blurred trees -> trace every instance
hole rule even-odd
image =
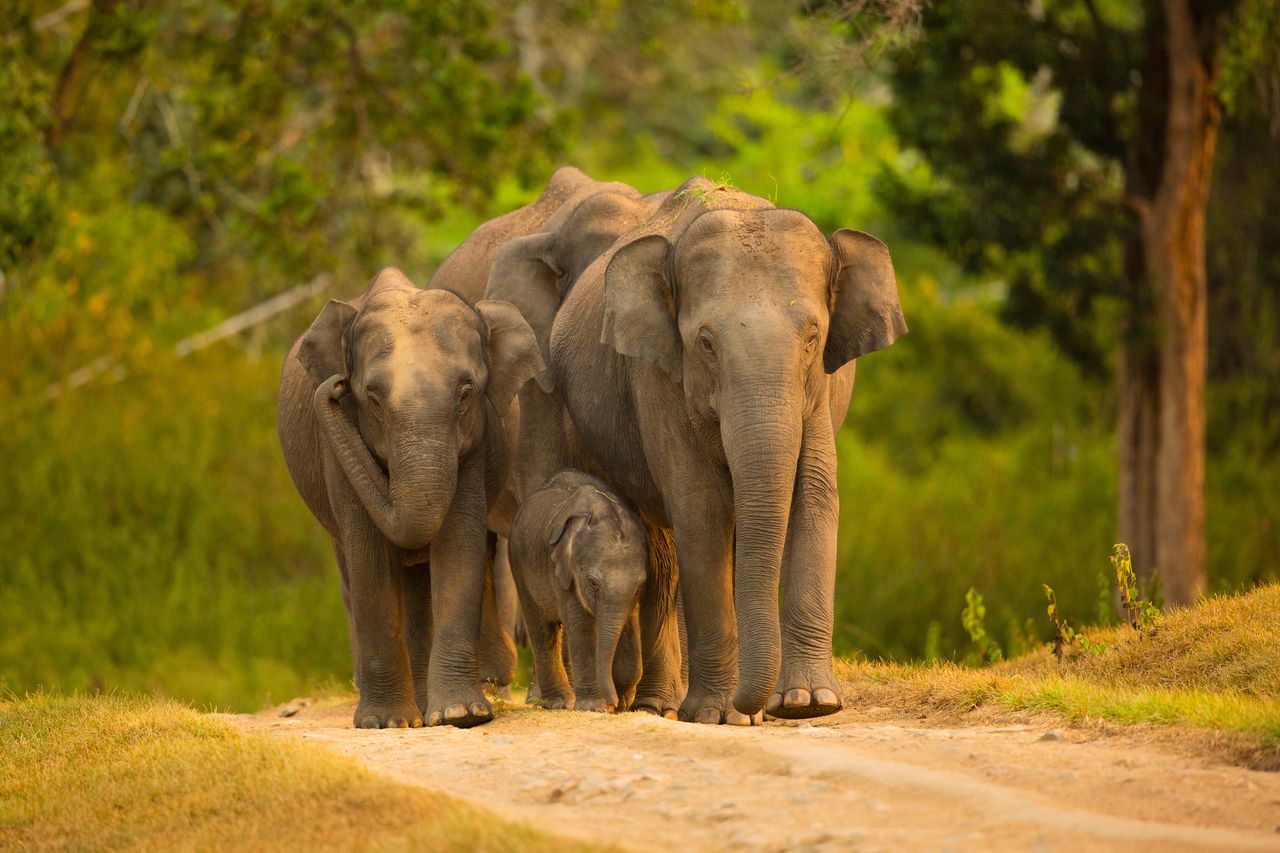
[[[1205,398],[1208,335],[1205,219],[1222,105],[1248,99],[1255,71],[1274,67],[1280,26],[1274,4],[1254,0],[1242,3],[1147,2],[1139,9],[1128,4],[1075,0],[964,0],[925,8],[922,38],[895,53],[890,76],[895,96],[891,117],[900,137],[926,159],[892,173],[885,186],[888,202],[972,271],[993,271],[1006,276],[1010,292],[1005,312],[1015,323],[1048,325],[1061,345],[1089,369],[1101,370],[1107,349],[1117,346],[1120,465],[1119,537],[1130,544],[1141,570],[1158,566],[1169,603],[1184,604],[1203,592],[1205,582],[1204,507]],[[1118,308],[1118,323],[1109,328],[1091,319],[1102,306]]]
[[[137,0],[71,0],[63,6],[18,0],[0,25],[0,235],[6,334],[2,347],[43,352],[45,375],[62,375],[105,350],[128,360],[140,338],[173,338],[218,310],[236,308],[324,270],[356,266],[361,281],[377,263],[404,256],[418,226],[459,205],[486,206],[491,189],[509,175],[538,181],[552,165],[561,132],[554,114],[545,114],[509,46],[496,33],[492,3],[387,0],[375,4],[302,0],[148,3]],[[73,306],[86,303],[93,326],[85,328]],[[118,277],[94,274],[118,266]]]

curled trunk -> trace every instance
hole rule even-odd
[[[397,547],[410,550],[424,548],[436,535],[450,506],[456,486],[456,451],[445,441],[431,441],[423,438],[421,430],[399,430],[388,461],[390,476],[385,475],[366,447],[357,430],[342,410],[338,401],[343,391],[336,377],[322,384],[315,393],[314,406],[323,434],[362,504],[378,528]]]

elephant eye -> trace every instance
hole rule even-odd
[[[704,354],[710,358],[714,358],[716,354],[714,344],[709,333],[702,331],[698,337],[698,344]]]
[[[474,391],[474,385],[469,382],[464,382],[459,386],[458,395],[459,406],[465,408],[469,403]]]

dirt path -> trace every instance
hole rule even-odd
[[[696,726],[635,714],[612,716],[505,706],[492,723],[475,729],[361,731],[351,728],[352,706],[310,705],[287,719],[274,712],[226,717],[247,731],[302,738],[359,758],[375,770],[404,782],[443,791],[498,813],[560,833],[637,850],[673,846],[686,849],[974,850],[1179,849],[1280,850],[1280,775],[1212,763],[1135,735],[1049,728],[1044,724],[939,728],[908,720],[884,721],[872,711],[848,711],[807,724],[772,722],[762,729]]]

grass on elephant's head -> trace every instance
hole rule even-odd
[[[498,818],[446,797],[379,778],[352,760],[302,742],[246,735],[175,702],[113,695],[92,697],[39,694],[0,702],[0,849],[71,847],[79,849],[153,848],[360,849],[392,847],[437,850],[563,849],[565,841]]]
[[[1073,719],[1098,719],[1121,723],[1179,724],[1245,733],[1267,754],[1257,760],[1266,765],[1279,761],[1280,733],[1280,585],[1270,584],[1242,594],[1215,597],[1160,618],[1152,630],[1138,631],[1125,626],[1082,630],[1102,650],[1085,652],[1076,647],[1059,663],[1047,648],[978,670],[950,663],[910,665],[841,661],[837,672],[846,684],[846,702],[958,713],[982,707],[1055,712]]]

